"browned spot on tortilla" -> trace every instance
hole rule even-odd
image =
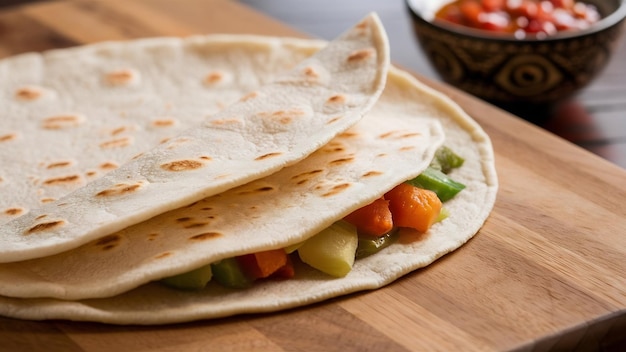
[[[193,219],[190,217],[180,217],[182,218],[177,218],[176,221],[179,222],[187,222]]]
[[[186,171],[190,170],[197,169],[203,166],[201,162],[193,160],[179,160],[168,163],[162,164],[161,168],[168,171]]]
[[[108,189],[100,191],[95,195],[101,197],[118,196],[130,194],[138,190],[142,185],[138,183],[132,184],[126,184],[120,183]]]
[[[384,139],[389,137],[394,134],[394,131],[390,131],[392,132],[387,132],[379,135],[379,138]]]
[[[371,48],[368,48],[364,49],[358,50],[349,55],[347,61],[353,63],[351,62],[356,62],[363,61],[374,55],[374,50]]]
[[[43,203],[49,203],[55,201],[55,200],[56,199],[52,198],[46,197],[48,198],[44,198],[40,199],[40,202]]]
[[[112,71],[106,74],[105,77],[106,82],[112,85],[117,86],[126,85],[132,82],[136,75],[132,70],[128,69],[119,69],[121,70]]]
[[[319,75],[315,70],[314,68],[309,66],[304,69],[304,75],[310,78],[315,78],[319,77]]]
[[[379,153],[381,154],[377,154],[376,157],[385,157],[388,155],[385,153]]]
[[[42,127],[45,129],[54,130],[75,127],[82,123],[82,118],[77,115],[59,115],[57,116],[53,116],[43,119],[42,123]]]
[[[268,192],[274,190],[274,187],[268,186],[263,186],[265,187],[260,187],[253,190],[247,190],[239,192],[237,193],[240,195],[244,195],[257,193]]]
[[[336,104],[343,103],[346,101],[346,97],[344,95],[338,94],[339,95],[334,95],[329,98],[328,99],[326,102],[328,104]]]
[[[215,71],[210,73],[205,77],[204,82],[204,83],[210,85],[215,84],[223,80],[223,75],[221,72]]]
[[[121,239],[122,238],[118,235],[112,234],[114,235],[108,235],[97,240],[95,243],[96,246],[100,246],[117,245]]]
[[[399,148],[400,151],[406,151],[415,149],[415,146],[407,146]]]
[[[131,139],[128,137],[123,137],[121,138],[114,139],[107,141],[103,142],[98,146],[103,149],[118,148],[125,147],[131,144]]]
[[[115,169],[119,166],[116,163],[112,162],[105,162],[99,165],[100,168],[106,170],[111,169]]]
[[[263,160],[268,158],[275,157],[283,154],[281,153],[283,152],[272,152],[274,153],[270,153],[259,156],[260,157],[255,158],[255,160]]]
[[[350,138],[357,137],[359,134],[355,132],[351,132],[347,131],[340,134],[339,135],[340,137],[345,138]]]
[[[364,20],[360,22],[354,27],[361,30],[369,28],[368,27],[368,21],[366,20]]]
[[[321,169],[317,169],[311,171],[305,172],[295,175],[290,178],[295,181],[296,181],[296,184],[301,185],[307,182],[315,175],[323,172],[323,170]]]
[[[70,161],[58,161],[60,162],[55,162],[51,163],[46,166],[47,169],[51,169],[56,168],[69,166],[73,163]]]
[[[46,215],[48,214],[43,214],[38,216],[34,219],[36,220],[40,220],[48,216]]]
[[[335,117],[334,117],[330,119],[325,123],[327,124],[331,124],[335,122],[340,120],[343,116],[337,116]]]
[[[7,142],[16,139],[17,135],[18,134],[12,133],[4,135],[0,135],[0,142]]]
[[[132,160],[138,159],[140,157],[145,153],[142,152],[132,157]]]
[[[169,137],[165,137],[167,138],[164,138],[160,140],[160,144],[164,144],[171,140],[171,138]],[[143,154],[144,153],[140,153],[139,155]]]
[[[229,125],[238,124],[242,122],[240,119],[235,118],[231,118],[229,119],[221,119],[211,120],[210,122],[211,124],[216,126]]]
[[[13,216],[18,215],[24,212],[24,209],[20,208],[9,208],[4,211],[4,213],[7,215]]]
[[[63,226],[66,222],[61,220],[55,220],[57,221],[53,221],[40,223],[34,226],[27,230],[25,234],[28,235],[38,232],[42,232],[47,231]]]
[[[194,241],[198,240],[199,241],[203,240],[207,240],[222,236],[222,234],[217,232],[207,232],[199,234],[190,237],[189,239]]]
[[[200,210],[209,211],[214,209],[211,207],[205,207]]]
[[[199,201],[195,201],[197,202],[194,202],[186,206],[186,208],[190,208],[194,206],[198,203],[199,203]]]
[[[151,124],[156,127],[169,127],[174,125],[176,121],[173,119],[154,119]]]
[[[203,160],[212,160],[212,158],[208,156],[200,156],[199,158]]]
[[[91,177],[95,176],[98,173],[95,171],[91,170],[86,172],[86,176]]]
[[[241,103],[242,102],[247,101],[251,99],[256,98],[258,96],[258,92],[257,92],[254,91],[247,94],[240,98]]]
[[[322,195],[325,197],[335,195],[350,187],[350,184],[346,183],[345,183],[334,186],[329,192],[328,192]]]
[[[66,206],[69,204],[67,203],[59,203],[58,202],[57,207],[61,207]]]
[[[122,133],[128,129],[128,127],[126,126],[122,126],[112,130],[110,134],[114,136],[118,134]]]
[[[362,177],[367,177],[378,176],[383,174],[383,172],[377,171],[369,171],[362,175]]]
[[[194,222],[194,223],[187,224],[183,226],[184,228],[189,229],[194,228],[203,227],[209,224],[207,223]]]
[[[43,182],[44,185],[56,185],[61,184],[74,183],[80,181],[80,176],[78,175],[68,175],[70,176],[66,176],[48,179]]]
[[[24,87],[16,90],[15,95],[15,97],[21,100],[30,101],[36,100],[36,99],[40,98],[42,94],[42,90],[32,87]]]
[[[148,240],[150,241],[154,241],[159,235],[158,233],[151,233],[147,235]]]
[[[334,160],[329,163],[331,165],[338,165],[348,163],[353,161],[354,159],[354,157],[346,157],[348,158],[344,158],[336,159]]]
[[[403,134],[399,137],[401,138],[409,138],[417,136],[419,136],[422,134],[416,132]]]
[[[172,253],[170,252],[166,252],[162,253],[154,257],[156,259],[162,259],[172,255]]]

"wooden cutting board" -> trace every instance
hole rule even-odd
[[[272,314],[241,316],[218,320],[152,327],[120,326],[59,321],[37,322],[0,318],[0,351],[192,351],[209,350],[232,351],[248,350],[305,351],[499,350],[596,349],[622,345],[626,327],[626,171],[506,113],[445,85],[423,79],[430,85],[450,96],[483,126],[493,140],[500,183],[498,199],[493,213],[477,236],[460,249],[431,265],[379,290],[351,295],[311,306]],[[303,36],[293,30],[233,1],[223,0],[67,0],[41,3],[0,12],[0,58],[27,51],[65,47],[98,41],[169,35],[180,36],[205,33],[244,33]]]

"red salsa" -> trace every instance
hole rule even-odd
[[[600,15],[595,6],[572,0],[455,0],[441,8],[436,14],[436,19],[443,20],[468,27],[502,33],[510,33],[519,39],[524,38],[528,34],[533,34],[540,38],[549,36],[561,31],[585,29],[600,19]]]

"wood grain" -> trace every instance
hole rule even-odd
[[[37,322],[0,318],[0,351],[201,351],[205,350],[330,351],[390,351],[581,350],[616,349],[623,345],[626,327],[626,195],[624,170],[533,125],[436,81],[420,77],[427,83],[454,99],[485,128],[493,141],[501,186],[494,212],[476,237],[461,248],[426,268],[413,273],[380,290],[355,294],[306,307],[273,314],[248,315],[216,320],[154,327],[118,326],[60,321]],[[0,57],[28,51],[58,48],[99,41],[168,35],[182,36],[203,33],[246,33],[303,36],[295,30],[235,2],[226,0],[135,0],[70,0],[39,3],[0,12]]]

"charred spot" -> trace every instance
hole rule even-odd
[[[113,187],[99,192],[95,195],[98,196],[104,197],[111,196],[117,196],[122,195],[129,194],[135,191],[141,187],[141,185],[139,184],[118,184]]]
[[[382,175],[383,173],[379,171],[370,171],[362,175],[364,177],[369,177]]]
[[[49,169],[64,167],[70,166],[72,163],[69,161],[58,161],[60,162],[55,162],[48,164],[46,168]]]
[[[343,138],[350,138],[357,137],[358,135],[358,133],[352,132],[344,132],[338,135]]]
[[[207,75],[204,80],[205,83],[211,85],[211,84],[215,84],[223,80],[223,74],[220,72],[219,72],[215,71],[217,72],[212,72]]]
[[[108,84],[116,86],[130,84],[136,77],[136,73],[129,69],[123,69],[110,72],[105,75],[105,79]]]
[[[159,235],[158,233],[151,233],[147,235],[148,240],[150,241],[154,241]]]
[[[96,246],[105,246],[118,243],[121,239],[122,238],[118,235],[108,235],[97,240],[95,243]]]
[[[255,158],[255,160],[262,160],[278,156],[283,154],[280,152],[272,152],[274,153],[270,153],[259,156],[260,157]]]
[[[207,223],[195,222],[182,226],[186,229],[189,229],[203,227],[209,224]]]
[[[119,166],[115,163],[111,162],[105,162],[99,165],[101,166],[98,166],[102,169],[115,169]]]
[[[364,49],[356,51],[349,55],[347,61],[351,63],[363,61],[373,56],[375,54],[374,53],[373,49],[369,48],[365,49]]]
[[[262,187],[255,189],[255,191],[260,192],[266,192],[274,190],[274,188],[270,186],[264,186],[266,187]]]
[[[171,119],[157,119],[152,121],[152,125],[156,127],[169,127],[174,125],[175,124],[175,120]]]
[[[325,123],[327,124],[331,124],[340,120],[343,116],[338,116],[334,117],[330,119]]]
[[[256,92],[251,92],[245,95],[241,98],[240,99],[241,102],[245,102],[246,101],[257,97],[258,95],[258,93]]]
[[[328,192],[322,195],[325,197],[335,195],[350,187],[350,184],[346,183],[345,183],[334,186],[329,192]]]
[[[13,133],[9,134],[3,135],[0,136],[0,142],[7,142],[13,140],[17,137],[17,134]]]
[[[30,87],[22,87],[24,88],[19,88],[15,93],[15,97],[19,99],[24,100],[30,101],[35,100],[41,97],[42,93],[39,89],[34,88]]]
[[[182,218],[177,218],[176,221],[179,222],[187,222],[193,219],[190,217],[180,217]]]
[[[222,234],[217,232],[204,232],[206,233],[202,233],[189,237],[189,240],[196,241],[206,240],[216,238],[222,236]]]
[[[338,165],[348,163],[353,161],[355,159],[352,157],[347,157],[349,158],[344,158],[336,159],[330,162],[329,164],[332,165]]]
[[[115,136],[116,135],[122,133],[127,130],[127,127],[125,126],[121,126],[111,131],[111,135]]]
[[[72,183],[76,182],[80,180],[80,176],[76,175],[70,175],[68,176],[53,178],[44,181],[43,184],[48,185],[55,185],[59,184]]]
[[[315,70],[314,68],[309,66],[310,67],[306,67],[303,72],[304,72],[305,76],[312,78],[316,78],[320,76],[319,75]]]
[[[82,118],[77,115],[62,115],[58,116],[54,116],[43,119],[42,127],[45,129],[54,130],[67,128],[71,127],[75,127],[82,123]]]
[[[20,214],[24,212],[25,211],[21,208],[9,208],[4,211],[4,213],[7,215],[11,216],[15,216]]]
[[[48,222],[40,223],[32,227],[26,231],[27,235],[35,233],[40,232],[48,231],[58,227],[62,226],[66,223],[65,222],[61,220],[55,220],[57,221],[52,221]]]
[[[128,137],[122,137],[124,138],[120,138],[107,141],[100,143],[99,147],[103,149],[118,148],[125,147],[131,144],[131,139]]]
[[[170,256],[173,254],[170,252],[166,252],[162,253],[154,257],[156,259],[162,259]]]
[[[327,103],[332,104],[344,103],[346,101],[346,97],[344,95],[338,94],[340,95],[334,95],[329,98],[328,97]]]
[[[190,170],[197,169],[203,166],[201,162],[194,160],[179,160],[168,163],[162,164],[161,168],[168,171],[185,171]]]

